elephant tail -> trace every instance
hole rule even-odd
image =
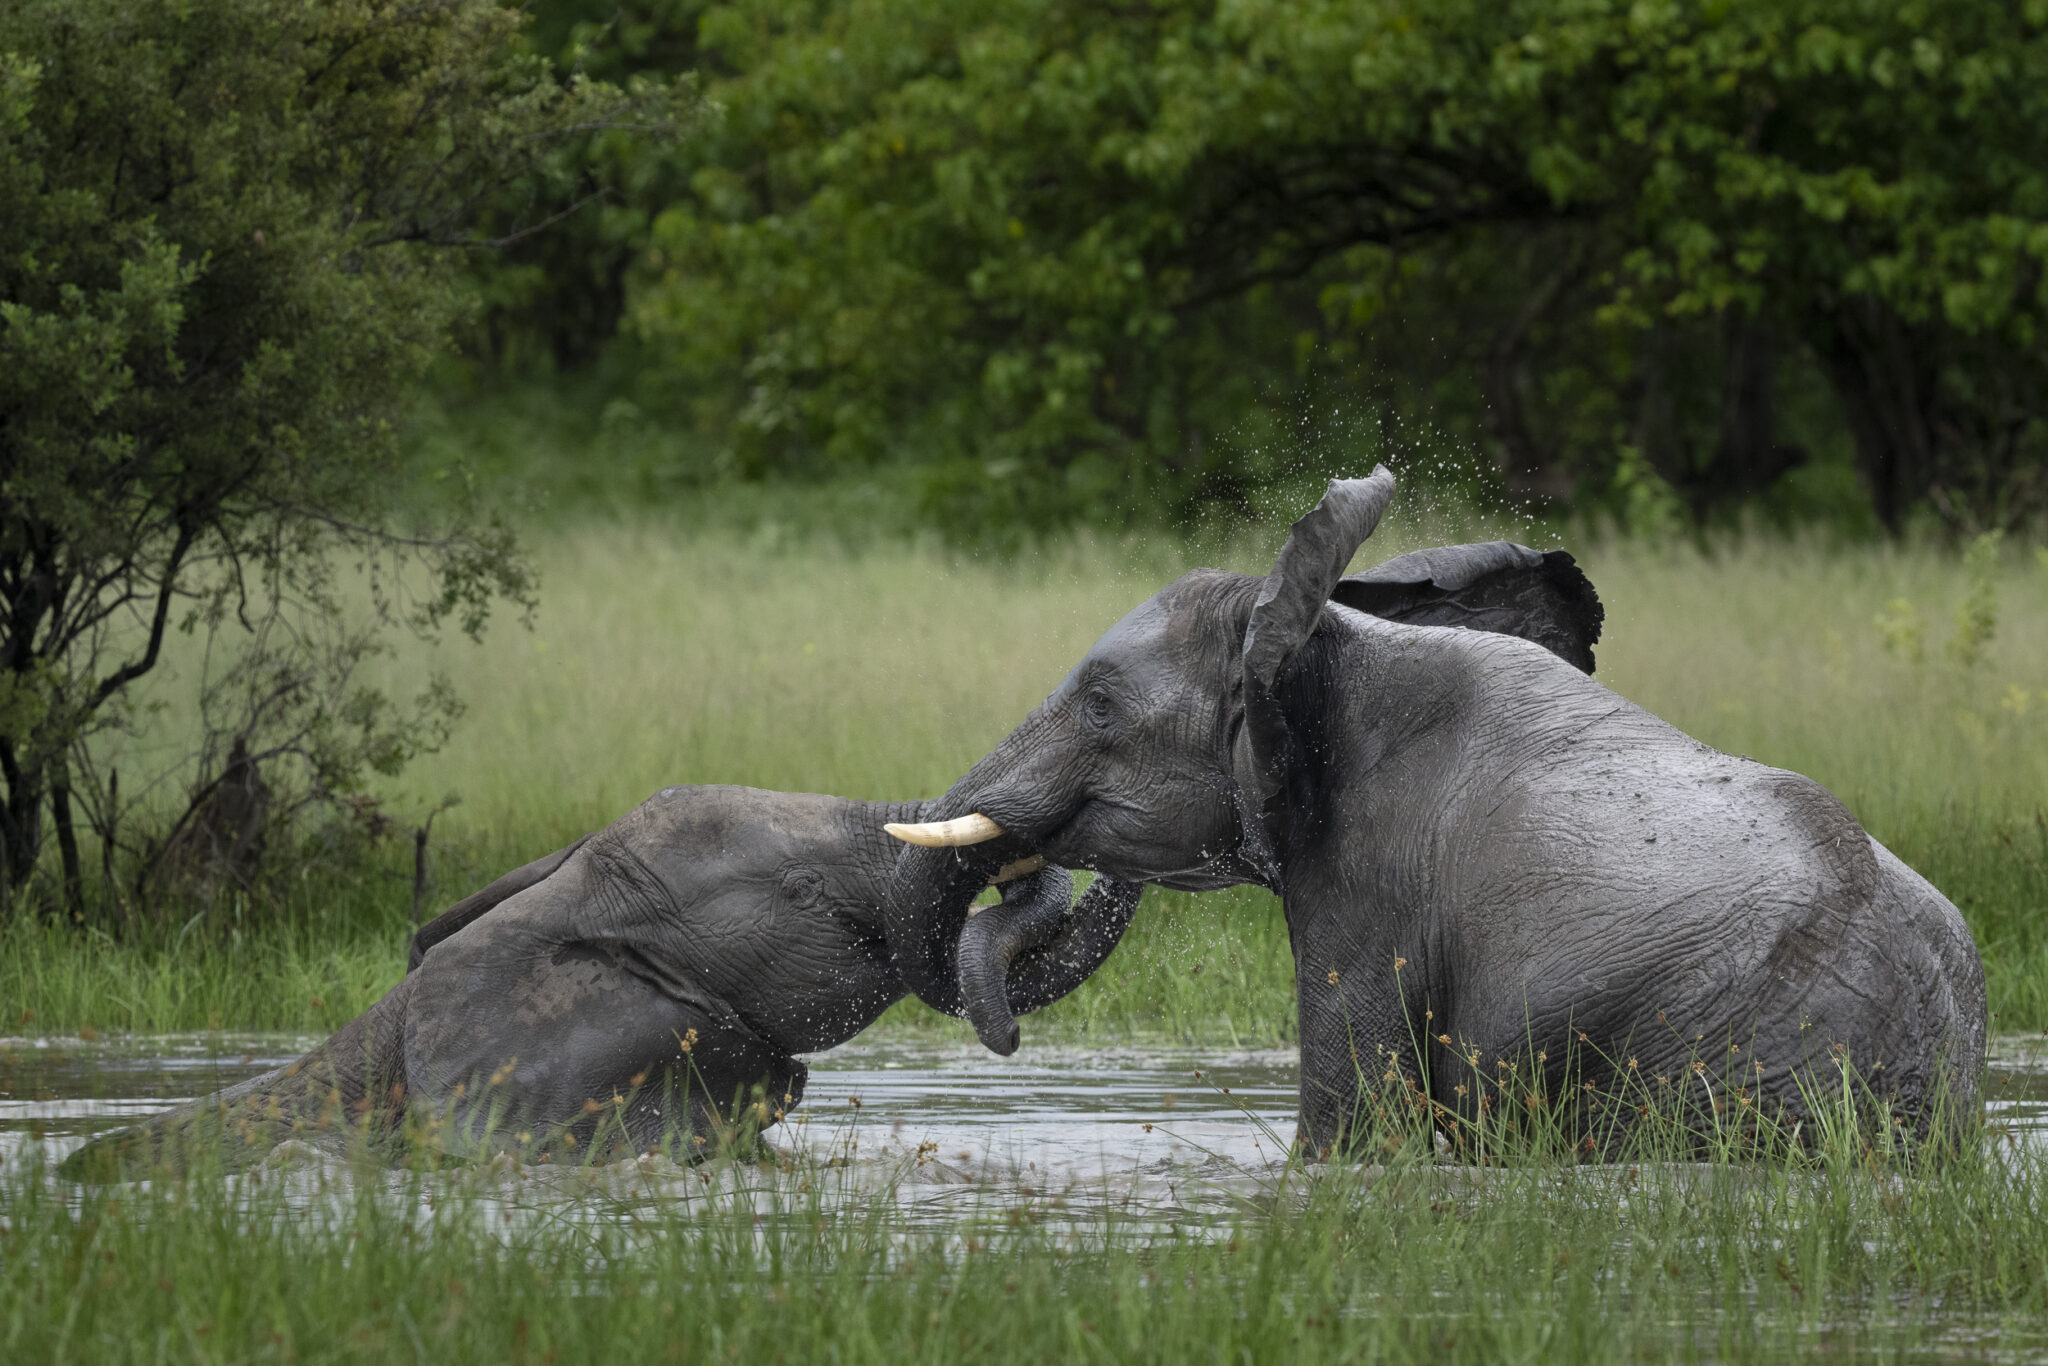
[[[409,975],[374,1005],[301,1058],[213,1094],[178,1105],[143,1122],[96,1137],[59,1164],[59,1175],[80,1182],[112,1182],[198,1170],[243,1171],[261,1162],[281,1142],[296,1138],[339,1152],[355,1139],[380,1137],[395,1128],[404,1112],[403,1027],[415,979]]]

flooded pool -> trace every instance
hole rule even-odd
[[[769,1137],[793,1159],[784,1170],[747,1166],[711,1172],[648,1158],[596,1170],[511,1167],[487,1175],[507,1214],[577,1202],[597,1216],[660,1202],[750,1199],[764,1209],[787,1209],[793,1201],[887,1197],[910,1226],[946,1226],[992,1208],[1036,1207],[1055,1219],[1079,1222],[1108,1215],[1163,1225],[1206,1224],[1272,1198],[1286,1171],[1297,1075],[1296,1052],[1150,1045],[1075,1047],[1043,1044],[1002,1060],[973,1042],[858,1041],[812,1059],[812,1078],[803,1106]],[[98,1039],[0,1038],[0,1163],[15,1165],[36,1150],[53,1163],[94,1135],[290,1061],[316,1040],[300,1036],[209,1034]],[[1988,1119],[2016,1142],[2048,1145],[2048,1039],[2007,1036],[1994,1041],[1986,1098]],[[275,1163],[315,1201],[346,1169],[312,1152],[286,1150]]]

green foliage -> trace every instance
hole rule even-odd
[[[404,975],[410,928],[383,887],[367,888],[346,878],[323,878],[300,888],[284,910],[255,914],[245,898],[223,909],[228,931],[212,934],[189,919],[181,924],[147,924],[118,940],[101,928],[43,924],[19,915],[0,929],[0,1031],[13,1034],[124,1031],[155,1033],[191,1030],[250,1029],[329,1033],[367,1009]]]
[[[1949,644],[1950,655],[1966,669],[1982,662],[1986,649],[1996,634],[1998,553],[2002,532],[1992,531],[1981,534],[1971,542],[1964,556],[1964,566],[1968,587],[1955,612],[1955,633]]]
[[[1925,635],[1924,624],[1915,605],[1910,599],[1899,597],[1890,600],[1874,622],[1887,650],[1913,664],[1922,663],[1925,653]]]
[[[520,18],[492,0],[443,0],[397,9],[369,0],[229,0],[197,7],[157,0],[120,5],[21,0],[0,12],[0,595],[10,606],[0,623],[0,886],[17,889],[35,868],[47,802],[74,902],[79,878],[72,798],[87,801],[104,838],[113,838],[115,794],[93,787],[80,746],[97,730],[123,722],[126,690],[158,665],[167,634],[247,629],[249,681],[290,676],[238,733],[256,744],[261,724],[318,740],[317,781],[342,794],[431,741],[449,714],[445,690],[427,689],[410,715],[348,680],[381,624],[479,632],[495,598],[531,604],[533,584],[504,525],[471,516],[412,526],[395,506],[393,414],[407,385],[438,355],[463,308],[462,249],[476,246],[477,201],[527,179],[564,138],[662,111],[508,50]],[[337,574],[353,564],[373,582],[365,620],[341,623]],[[218,669],[232,675],[236,642],[224,641]]]
[[[1945,647],[1949,658],[1965,671],[1982,665],[1998,627],[1998,583],[2002,576],[1999,552],[2004,533],[1994,530],[1977,535],[1967,546],[1960,565],[1965,586],[1953,613],[1954,630]],[[1873,620],[1887,651],[1916,666],[1925,662],[1926,630],[1919,608],[1909,597],[1894,597]],[[2024,714],[2023,703],[2015,710]]]
[[[492,205],[485,220],[509,232],[501,250],[473,262],[480,314],[460,335],[468,347],[502,373],[524,376],[593,365],[614,372],[602,353],[619,331],[630,267],[644,249],[653,215],[682,189],[676,158],[666,155],[673,131],[656,121],[599,126],[567,139],[545,159],[538,174]],[[532,20],[519,34],[520,47],[550,62],[563,80],[581,77],[629,88],[687,77],[699,67],[693,0],[542,0],[522,7]],[[517,232],[517,224],[546,221],[545,232]]]
[[[1680,529],[1684,515],[1683,506],[1672,488],[1645,459],[1637,448],[1625,445],[1620,450],[1612,482],[1612,491],[1618,506],[1618,520],[1622,529],[1631,535],[1661,540]]]
[[[1698,515],[1768,488],[1795,467],[1858,468],[1881,521],[1897,529],[1920,499],[1959,528],[2012,524],[2040,507],[2047,447],[2039,334],[2048,300],[2048,35],[2027,10],[1991,0],[1900,7],[1841,0],[1631,6],[1464,0],[1419,10],[1402,0],[1118,6],[916,0],[676,2],[629,7],[617,31],[649,59],[695,64],[723,115],[713,131],[666,162],[629,313],[665,384],[750,475],[918,462],[926,510],[954,528],[1076,517],[1107,521],[1244,504],[1274,482],[1390,457],[1423,474],[1451,450],[1486,450],[1450,482],[1518,497],[1606,488],[1621,449],[1633,446]],[[550,22],[581,34],[595,15],[561,0]]]

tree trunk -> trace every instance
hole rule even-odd
[[[1895,536],[1903,529],[1904,516],[1914,501],[1926,494],[1937,464],[1934,424],[1935,359],[1931,340],[1909,328],[1894,312],[1875,302],[1853,301],[1836,306],[1820,323],[1815,347],[1843,409],[1856,445],[1858,462],[1880,522]]]
[[[82,923],[84,918],[81,863],[71,807],[68,764],[61,758],[52,765],[49,800],[59,849],[62,874],[62,893],[65,912],[74,923]]]
[[[1634,415],[1629,438],[1643,459],[1672,489],[1688,494],[1695,519],[1700,515],[1699,482],[1686,432],[1679,419],[1679,400],[1670,378],[1673,325],[1661,319],[1639,335],[1632,379]]]
[[[1510,328],[1490,347],[1482,369],[1482,387],[1486,402],[1485,426],[1495,448],[1494,457],[1510,493],[1549,495],[1550,453],[1541,446],[1530,431],[1520,397],[1526,333]]]
[[[414,865],[412,922],[415,932],[419,928],[429,887],[429,870],[428,847],[431,820],[429,816],[429,822],[414,830]]]
[[[1717,456],[1709,473],[1716,498],[1743,498],[1763,491],[1806,458],[1802,448],[1778,443],[1775,425],[1776,370],[1779,352],[1777,333],[1761,320],[1731,310],[1724,319],[1722,406]]]
[[[5,799],[0,801],[0,887],[4,887],[10,901],[32,875],[40,847],[41,810],[45,793],[44,773],[23,764],[13,741],[0,739],[0,775],[6,783]]]
[[[1580,252],[1574,244],[1565,249],[1490,346],[1481,368],[1481,384],[1485,402],[1484,426],[1495,447],[1494,455],[1510,494],[1548,499],[1568,497],[1571,491],[1570,480],[1555,468],[1555,452],[1539,441],[1530,428],[1522,399],[1530,334],[1578,275]]]
[[[104,827],[97,829],[101,844],[103,921],[125,930],[127,917],[114,871],[114,853],[117,842],[119,807],[118,769],[109,769],[104,821]]]

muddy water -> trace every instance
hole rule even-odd
[[[1074,1048],[1042,1045],[1000,1060],[973,1043],[859,1041],[815,1058],[804,1105],[770,1137],[791,1159],[787,1171],[752,1166],[709,1172],[648,1158],[593,1172],[529,1167],[486,1174],[502,1214],[575,1202],[597,1216],[663,1202],[742,1199],[765,1209],[886,1197],[910,1225],[946,1226],[991,1208],[1034,1202],[1055,1220],[1084,1222],[1107,1213],[1149,1224],[1201,1225],[1271,1197],[1285,1172],[1296,1081],[1295,1052],[1152,1046]],[[104,1040],[0,1039],[0,1163],[13,1168],[36,1150],[54,1162],[91,1136],[291,1060],[315,1040],[290,1036],[209,1034]],[[2005,1037],[1995,1041],[1987,1097],[1988,1118],[2019,1142],[2048,1146],[2048,1038]],[[330,1192],[346,1170],[314,1153],[285,1151],[275,1161],[311,1202]]]

